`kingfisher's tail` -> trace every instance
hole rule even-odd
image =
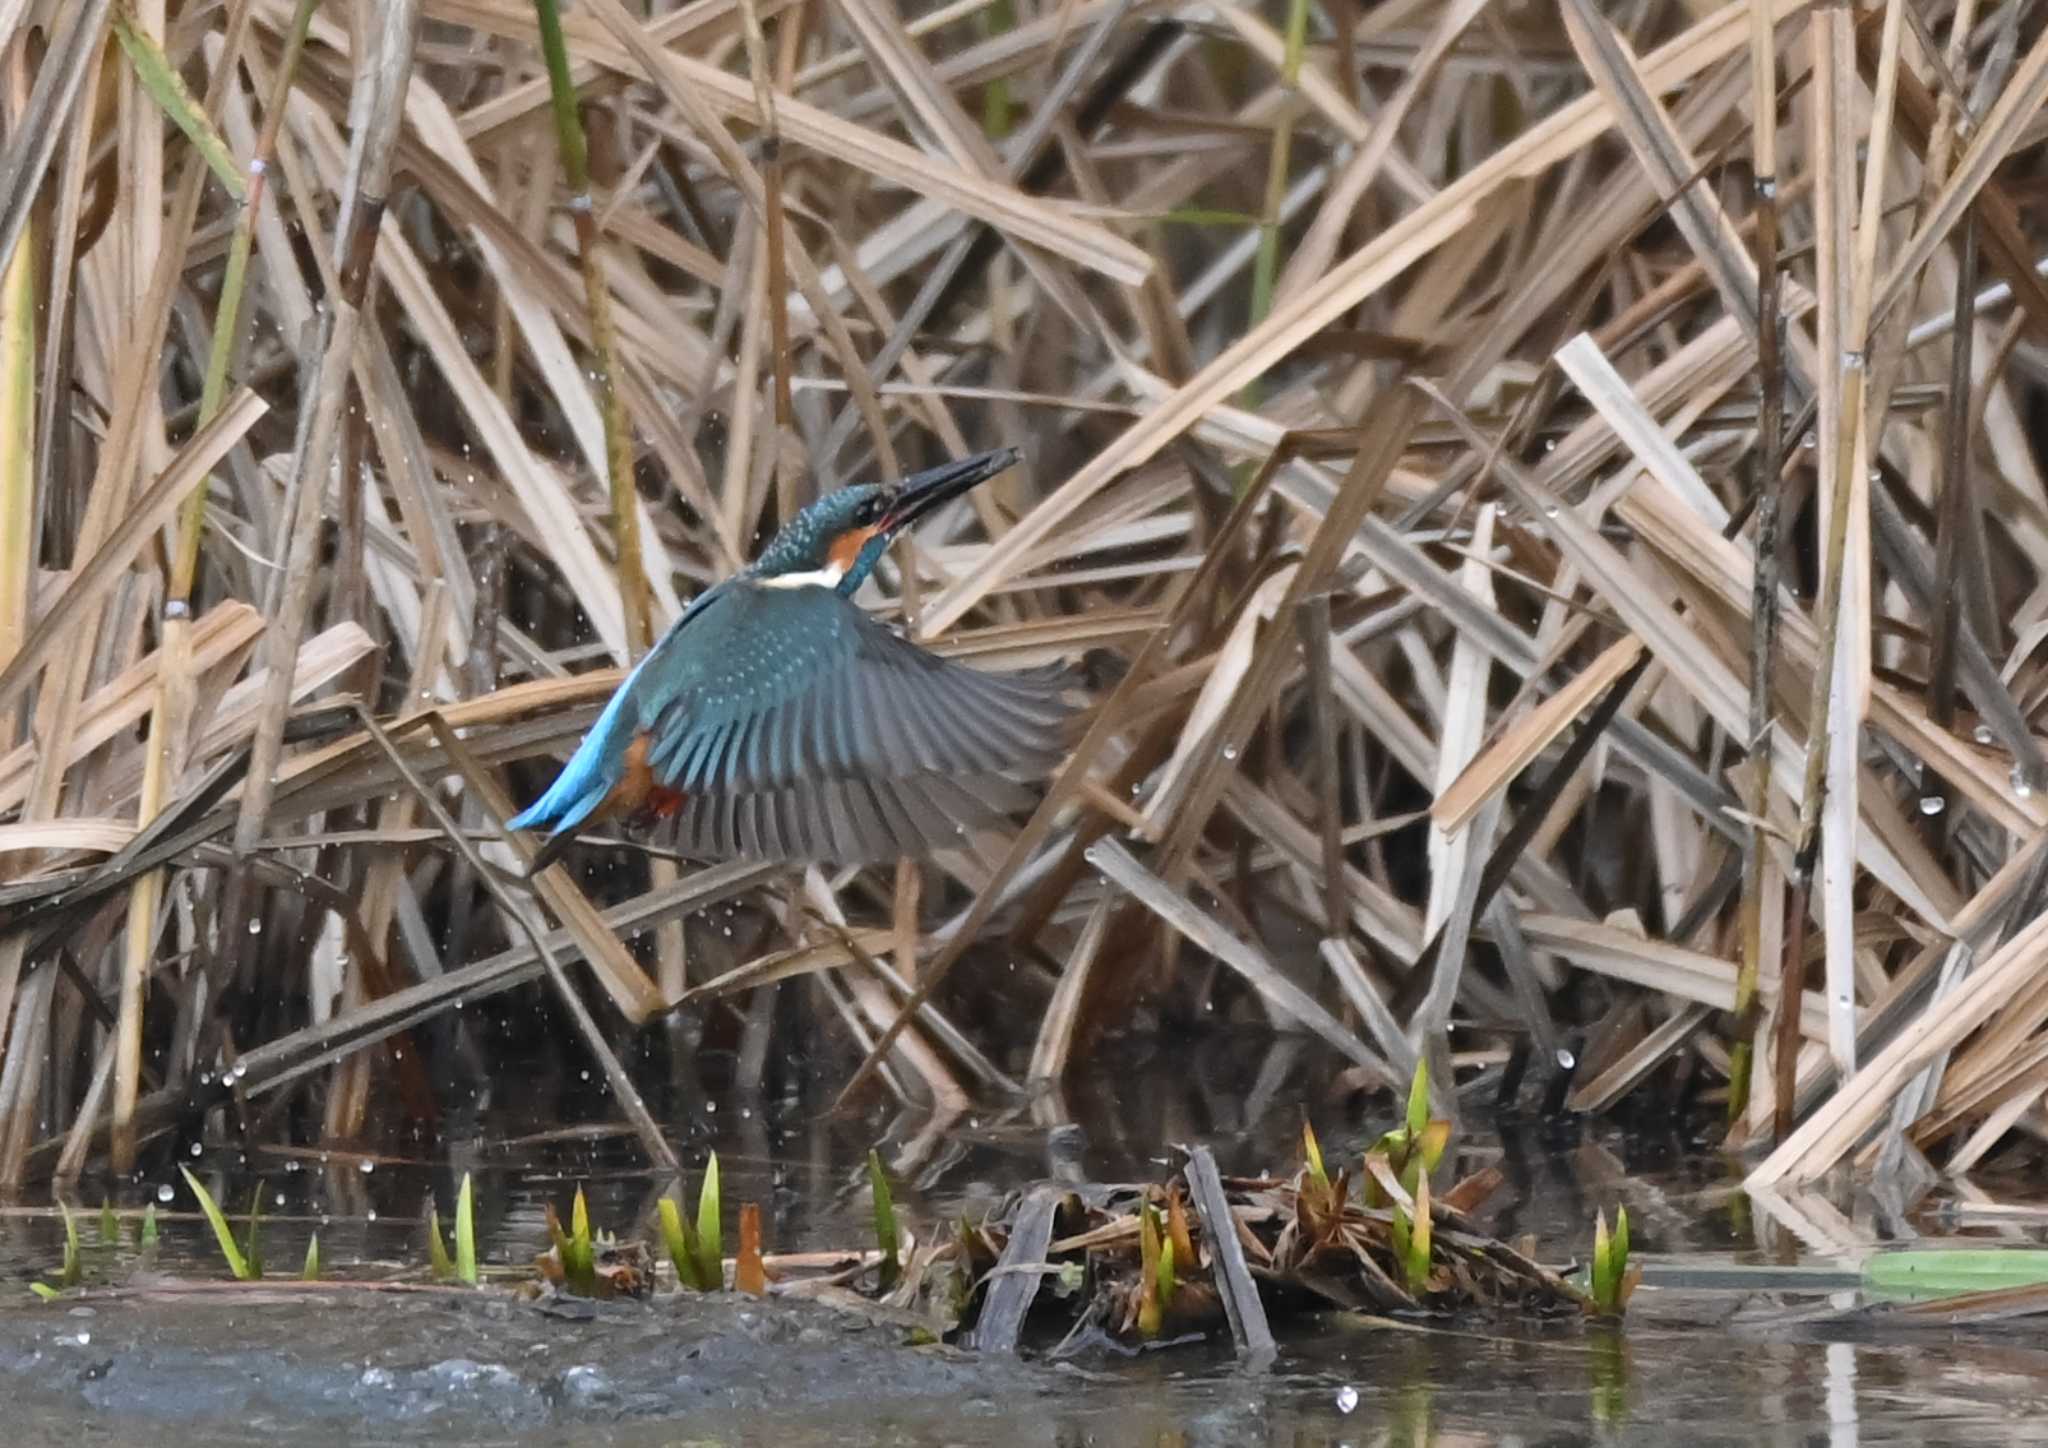
[[[549,788],[531,804],[506,822],[509,830],[546,829],[551,833],[528,873],[537,872],[558,855],[578,830],[603,805],[620,779],[621,748],[617,739],[626,689],[622,685]]]
[[[587,740],[579,749],[546,792],[525,809],[507,821],[507,828],[512,830],[545,829],[553,833],[572,830],[589,818],[602,803],[612,787],[597,759]]]

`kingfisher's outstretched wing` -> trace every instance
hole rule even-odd
[[[1044,768],[1062,753],[1061,728],[1073,711],[1063,697],[1065,670],[988,673],[940,658],[889,630],[833,590],[816,586],[779,587],[750,582],[726,589],[693,617],[674,661],[651,655],[637,676],[631,708],[647,738],[645,759],[659,785],[684,797],[676,818],[679,845],[690,855],[865,861],[926,853],[992,823],[1030,800],[1007,776]]]

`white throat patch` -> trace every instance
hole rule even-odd
[[[758,580],[762,586],[778,588],[792,588],[816,586],[832,589],[836,588],[844,576],[845,569],[837,564],[829,564],[823,569],[763,577]]]

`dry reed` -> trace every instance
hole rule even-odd
[[[613,1048],[628,1031],[701,1011],[755,1063],[799,1044],[941,1110],[1052,1078],[1137,1006],[1312,1030],[1377,1087],[1432,1058],[1439,1087],[1486,1085],[1578,1045],[1580,1110],[1682,1082],[1721,1095],[1759,1187],[1926,1157],[1963,1167],[2048,1128],[2044,753],[2031,721],[2048,694],[2048,487],[2033,440],[2048,304],[2024,225],[2047,134],[2048,34],[2024,5],[1428,6],[958,3],[909,14],[871,0],[86,3],[0,4],[0,795],[0,1187],[136,1152],[187,1112],[313,1094],[326,1137],[358,1138],[425,1109],[392,1038],[541,979],[609,1080],[657,1159],[669,1153]],[[525,890],[498,825],[656,629],[819,487],[1005,441],[1025,444],[1026,465],[898,550],[880,589],[935,646],[997,664],[1089,657],[1096,707],[1040,808],[1012,834],[893,872],[713,867],[590,848]],[[520,1068],[472,1048],[433,1074]]]

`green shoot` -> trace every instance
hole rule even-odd
[[[1162,1289],[1172,1270],[1165,1263],[1161,1229],[1156,1211],[1148,1200],[1141,1203],[1139,1214],[1141,1261],[1140,1294],[1136,1324],[1139,1337],[1148,1341],[1156,1338],[1163,1328],[1165,1304]]]
[[[455,1221],[455,1274],[458,1280],[472,1287],[479,1285],[479,1277],[475,1230],[474,1201],[470,1175],[466,1172],[458,1192]]]
[[[222,1254],[234,1278],[243,1281],[254,1280],[256,1275],[249,1260],[235,1240],[233,1233],[221,1209],[203,1185],[189,1169],[181,1166],[180,1170],[213,1231]],[[145,1246],[154,1243],[155,1223],[153,1213],[145,1217]]]
[[[1427,1175],[1419,1177],[1414,1195],[1415,1214],[1403,1265],[1406,1284],[1411,1295],[1420,1296],[1429,1289],[1433,1236]]]
[[[716,1151],[710,1154],[699,1195],[695,1239],[699,1281],[706,1290],[721,1290],[724,1285],[722,1250],[722,1205],[720,1175]]]
[[[1167,1202],[1166,1221],[1167,1244],[1172,1248],[1176,1263],[1194,1264],[1198,1261],[1193,1244],[1186,1211],[1181,1195],[1177,1189],[1169,1189]]]
[[[1597,1216],[1592,1260],[1589,1267],[1589,1283],[1595,1311],[1599,1316],[1618,1317],[1622,1315],[1640,1277],[1640,1268],[1631,1268],[1629,1234],[1626,1209],[1618,1209],[1614,1231],[1610,1235],[1603,1210]]]
[[[98,1224],[99,1241],[102,1246],[113,1246],[119,1241],[119,1227],[118,1220],[108,1200],[104,1196]]]
[[[321,1273],[321,1260],[318,1233],[314,1232],[309,1239],[300,1275],[302,1280],[310,1282],[319,1280]]]
[[[900,1274],[900,1236],[896,1220],[891,1191],[878,1153],[872,1148],[868,1155],[868,1173],[873,1199],[873,1221],[880,1255],[880,1284],[885,1291],[894,1286]]]
[[[47,1302],[56,1300],[61,1294],[58,1289],[40,1281],[34,1281],[28,1284],[29,1290],[41,1300]]]
[[[1413,1197],[1419,1180],[1435,1169],[1447,1150],[1450,1138],[1450,1122],[1429,1116],[1428,1068],[1425,1060],[1418,1060],[1407,1101],[1403,1126],[1384,1133],[1368,1154],[1381,1154],[1403,1188]],[[1366,1206],[1384,1205],[1385,1198],[1369,1171],[1365,1184]]]
[[[580,1185],[572,1202],[572,1225],[568,1240],[569,1251],[564,1254],[565,1276],[580,1291],[595,1292],[595,1250],[586,1196]]]
[[[572,1225],[566,1232],[551,1204],[546,1208],[547,1224],[554,1250],[560,1265],[563,1282],[569,1292],[581,1296],[597,1296],[594,1245],[590,1229],[587,1204],[583,1191],[579,1186],[572,1208]]]
[[[699,1291],[708,1290],[698,1276],[698,1255],[693,1231],[682,1215],[679,1206],[672,1198],[665,1196],[659,1200],[658,1207],[665,1248],[676,1273],[678,1284]]]
[[[82,1261],[78,1229],[75,1220],[64,1202],[60,1199],[58,1203],[65,1234],[65,1242],[58,1286],[66,1289],[77,1286],[82,1276]]]
[[[431,1272],[436,1281],[444,1282],[453,1280],[456,1271],[455,1264],[444,1241],[437,1207],[430,1210],[428,1226],[428,1246]]]
[[[137,1240],[138,1249],[145,1254],[153,1253],[158,1246],[159,1232],[155,1203],[146,1204],[144,1214],[138,1227]]]
[[[1318,1140],[1311,1123],[1304,1121],[1302,1129],[1304,1156],[1310,1181],[1318,1187],[1327,1187],[1329,1182]]]

